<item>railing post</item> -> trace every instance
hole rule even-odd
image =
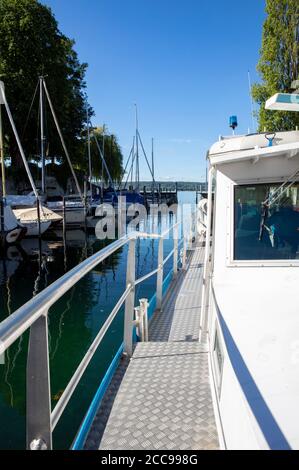
[[[136,334],[141,341],[142,335],[142,329],[141,320],[142,316],[141,314],[140,307],[135,307],[134,310],[135,321],[133,322],[136,327]]]
[[[136,240],[131,238],[129,245],[127,263],[126,286],[131,286],[131,291],[126,299],[125,304],[124,334],[124,351],[128,356],[132,356],[133,348],[133,327],[135,296],[135,248]]]
[[[182,269],[185,270],[186,270],[186,260],[187,244],[185,236],[184,239],[183,246],[182,263]]]
[[[31,449],[52,450],[51,410],[51,401],[50,380],[49,363],[48,340],[48,323],[47,312],[37,319],[30,329],[30,335],[28,351],[27,368],[26,409],[27,449]]]
[[[144,342],[148,342],[149,337],[148,334],[148,301],[145,297],[144,299],[140,299],[140,307],[142,314],[141,320],[142,322],[142,341]]]
[[[158,270],[157,277],[156,298],[156,308],[161,311],[162,301],[162,297],[163,277],[163,255],[163,247],[164,241],[163,237],[160,237],[159,241],[158,254]]]
[[[173,231],[174,250],[173,259],[173,270],[174,276],[176,276],[178,271],[178,227],[179,226],[175,225]]]

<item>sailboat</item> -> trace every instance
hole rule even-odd
[[[5,196],[5,204],[10,206],[10,224],[14,215],[16,226],[24,229],[21,232],[23,236],[31,237],[42,235],[51,225],[61,222],[62,217],[56,214],[41,203],[45,193],[45,163],[44,142],[42,89],[43,83],[40,77],[41,103],[41,135],[42,177],[42,198],[39,194],[34,182],[20,142],[8,104],[5,96],[4,85],[1,81],[1,104],[5,105],[18,145],[23,161],[33,192],[28,195],[23,196],[15,195],[6,195],[5,184],[5,179],[4,162],[2,165],[2,171],[3,193]],[[3,141],[1,132],[1,142]],[[3,163],[3,158],[0,159]]]
[[[23,237],[26,233],[26,228],[20,224],[17,218],[13,212],[11,208],[7,203],[6,198],[5,168],[4,159],[3,139],[2,120],[2,105],[5,104],[4,85],[0,80],[0,149],[1,167],[2,189],[1,214],[1,237],[3,244],[11,244],[15,243]]]
[[[43,121],[44,109],[44,93],[48,102],[55,125],[73,178],[76,186],[77,194],[65,197],[64,199],[61,197],[46,197],[47,201],[46,202],[47,208],[60,217],[60,221],[61,223],[64,216],[66,225],[75,228],[80,228],[84,225],[87,210],[86,205],[86,198],[84,198],[76,175],[61,131],[58,121],[47,86],[44,77],[40,77],[40,92],[41,140],[42,179],[42,193],[46,196],[45,160],[45,151],[44,147],[45,141]]]
[[[136,206],[136,213],[138,213],[138,205],[147,206],[146,196],[140,193],[140,148],[141,148],[152,178],[153,183],[152,200],[154,203],[154,190],[155,186],[154,165],[154,156],[153,139],[152,142],[152,167],[150,164],[146,154],[139,130],[138,114],[137,105],[135,105],[135,110],[136,128],[132,146],[122,176],[123,179],[127,172],[127,177],[123,188],[119,187],[116,189],[105,160],[104,151],[104,142],[101,150],[95,134],[92,134],[96,142],[103,166],[106,172],[110,186],[104,190],[102,181],[102,194],[92,198],[91,205],[91,216],[87,220],[87,226],[94,227],[98,221],[102,216],[101,214],[107,212],[105,207],[113,205],[114,211],[114,215],[120,220],[124,219],[120,212],[127,211],[130,207],[130,213],[134,214],[134,206]],[[88,130],[88,145],[90,150],[90,134]],[[131,220],[131,216],[126,215],[126,221]],[[133,186],[133,179],[135,179],[135,189]],[[100,218],[95,215],[100,213]],[[90,174],[90,182],[91,180],[91,172]],[[89,160],[90,158],[90,151],[89,152]],[[128,183],[131,179],[131,184]],[[120,197],[123,200],[120,202]]]

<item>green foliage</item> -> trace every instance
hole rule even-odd
[[[88,173],[88,161],[86,143],[86,106],[84,97],[86,64],[81,64],[74,49],[74,41],[62,34],[50,8],[43,5],[36,0],[0,0],[0,78],[5,84],[6,93],[17,128],[19,132],[26,155],[30,160],[38,162],[40,157],[39,100],[39,90],[28,115],[39,76],[44,75],[57,117],[68,149],[75,168],[83,173]],[[71,175],[66,165],[60,141],[47,103],[45,98],[45,125],[47,157],[53,161],[57,160],[64,164],[58,166],[60,172],[64,173],[64,180]],[[105,150],[108,166],[114,179],[118,180],[122,172],[122,154],[116,138],[108,137],[105,144]],[[17,147],[4,112],[5,154],[12,156],[13,166],[12,170],[19,174],[23,168]],[[101,165],[94,142],[92,143],[93,166],[96,177],[101,175]],[[56,174],[56,164],[46,166],[48,174]],[[102,145],[102,129],[97,129],[100,145]],[[91,107],[89,107],[89,116],[93,114]]]
[[[262,79],[262,83],[253,85],[252,94],[255,100],[260,106],[258,118],[259,122],[259,130],[263,131],[265,127],[267,131],[291,130],[299,125],[299,114],[290,112],[272,111],[265,110],[264,106],[267,99],[276,93],[281,92],[289,93],[294,92],[292,85],[294,81],[299,79],[299,4],[298,0],[266,0],[266,8],[267,16],[263,30],[262,46],[260,54],[260,58],[257,69]]]
[[[103,127],[96,127],[91,132],[91,152],[93,176],[102,180],[102,175],[105,182],[108,183],[108,174],[102,164],[102,160],[98,150],[94,136],[95,136],[102,151],[103,151],[103,140],[104,142],[104,155],[106,163],[113,181],[120,182],[122,178],[123,168],[123,158],[120,146],[115,135],[108,133],[106,128],[104,137]],[[88,171],[88,160],[87,156],[85,159],[86,163],[85,170]],[[86,149],[86,155],[87,155],[87,147]]]
[[[38,97],[35,103],[24,131],[32,98],[40,75],[47,76],[47,85],[70,152],[75,161],[80,158],[80,135],[85,119],[85,109],[83,91],[85,85],[84,78],[87,65],[79,62],[77,55],[73,48],[74,42],[59,31],[57,23],[50,9],[35,0],[0,0],[0,79],[4,82],[7,96],[26,154],[30,157],[35,157],[39,154],[38,133]],[[61,148],[53,122],[47,109],[46,118],[46,130],[48,141],[48,150],[49,156],[61,158],[62,153]],[[6,120],[5,127],[6,141],[8,145],[8,151],[16,165],[20,165],[17,148]]]

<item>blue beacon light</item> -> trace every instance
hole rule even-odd
[[[237,116],[231,116],[229,120],[229,125],[233,130],[233,132],[238,125],[238,121]]]

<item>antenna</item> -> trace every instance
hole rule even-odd
[[[250,72],[248,69],[248,80],[249,94],[251,106],[251,111],[252,127],[252,131],[253,133],[256,132],[254,116],[254,106],[253,102],[252,93],[251,94],[252,89],[251,78]]]

